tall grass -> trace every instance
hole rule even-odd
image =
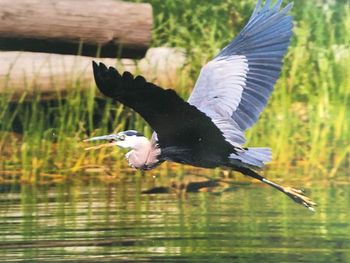
[[[268,105],[255,127],[247,133],[248,145],[272,147],[274,152],[274,169],[287,169],[296,165],[304,167],[306,172],[324,176],[335,176],[341,167],[349,166],[350,138],[349,116],[350,112],[350,82],[349,78],[350,52],[350,4],[346,1],[296,0],[292,13],[295,19],[295,33],[290,50],[286,57],[283,71]],[[42,105],[39,94],[32,103],[26,103],[25,93],[16,106],[9,103],[9,98],[0,98],[0,135],[1,169],[4,173],[3,180],[17,178],[27,181],[45,180],[46,177],[67,178],[71,173],[108,165],[113,162],[113,168],[117,170],[126,164],[120,151],[107,149],[90,152],[82,150],[86,146],[82,141],[87,135],[109,133],[115,126],[118,131],[127,128],[135,128],[150,136],[151,130],[141,118],[108,101],[101,108],[95,99],[94,87],[90,92],[80,93],[80,82],[70,82],[72,90],[65,99],[60,99],[55,103]],[[193,0],[174,1],[170,0],[149,0],[154,9],[155,24],[153,34],[153,46],[167,45],[181,48],[186,51],[188,58],[187,70],[180,73],[182,81],[175,88],[184,98],[189,95],[202,65],[208,61],[237,34],[247,21],[255,5],[255,0],[238,1],[234,0],[197,1]],[[20,135],[9,132],[14,123],[20,123],[24,129]],[[97,110],[99,114],[99,121],[95,122]]]

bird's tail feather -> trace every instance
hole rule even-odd
[[[248,148],[242,152],[234,153],[230,155],[230,159],[234,160],[238,160],[245,164],[249,167],[258,168],[263,168],[265,165],[265,163],[270,162],[272,158],[272,153],[270,148],[261,148],[255,147],[257,148]]]

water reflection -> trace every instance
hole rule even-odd
[[[142,180],[131,179],[117,184],[104,184],[93,182],[86,184],[75,183],[38,187],[26,185],[1,186],[0,203],[0,254],[1,262],[23,260],[37,262],[43,261],[86,262],[114,262],[118,260],[163,261],[215,261],[219,260],[235,262],[350,262],[350,221],[349,208],[350,200],[348,185],[338,185],[312,186],[312,196],[320,205],[315,214],[295,204],[274,190],[256,185],[238,187],[236,191],[215,195],[208,193],[188,194],[180,197],[174,194],[142,195],[141,191],[150,186]]]

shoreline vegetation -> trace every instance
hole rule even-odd
[[[316,0],[309,1],[295,0],[292,14],[295,22],[294,35],[290,49],[285,58],[282,72],[268,105],[255,126],[247,134],[247,144],[253,146],[267,146],[273,149],[273,161],[267,168],[267,173],[273,177],[275,170],[278,177],[287,178],[290,172],[299,166],[306,179],[316,176],[320,178],[333,178],[350,167],[350,76],[349,72],[350,58],[350,5],[348,1]],[[109,100],[96,98],[96,88],[92,82],[89,91],[80,92],[81,84],[78,79],[70,82],[71,91],[63,97],[61,93],[57,93],[57,100],[42,102],[39,93],[29,104],[25,94],[14,103],[10,102],[9,97],[4,96],[0,98],[0,182],[20,181],[25,182],[58,181],[67,179],[73,174],[77,176],[84,173],[102,173],[101,179],[114,178],[129,170],[121,150],[108,148],[95,151],[84,151],[88,145],[82,141],[89,136],[104,134],[125,129],[135,129],[150,137],[152,131],[140,117]],[[153,6],[154,12],[153,47],[168,46],[180,48],[186,52],[188,61],[185,67],[178,72],[177,86],[173,87],[184,99],[189,96],[201,67],[214,56],[240,31],[249,18],[255,6],[255,0],[237,1],[204,1],[199,5],[197,0],[174,1],[168,0],[135,1],[136,2],[150,2]],[[164,164],[150,174],[165,175],[171,172],[180,176],[187,171],[219,176],[228,173],[218,169],[213,171],[201,170],[170,164]],[[22,132],[16,133],[16,128]]]

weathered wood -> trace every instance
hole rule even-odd
[[[150,43],[153,20],[151,4],[131,3],[109,0],[65,0],[0,0],[0,50],[16,50],[67,54],[93,56],[109,57],[113,58],[120,57],[138,58],[143,57]]]
[[[127,70],[135,74],[142,74],[147,80],[155,82],[164,87],[174,87],[178,79],[177,74],[185,62],[185,57],[183,53],[170,48],[161,47],[149,49],[144,59],[137,61],[129,59],[123,59],[119,60],[106,58],[102,59],[79,56],[40,53],[24,52],[0,52],[0,94],[10,94],[14,100],[24,95],[29,99],[35,94],[40,94],[43,99],[55,98],[58,94],[64,95],[67,90],[78,87],[82,90],[88,90],[95,87],[93,86],[92,60],[100,61],[110,66],[114,66],[122,72]]]

